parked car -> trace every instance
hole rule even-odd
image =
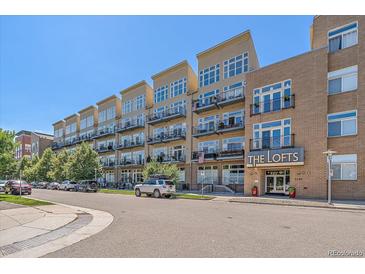
[[[39,182],[31,182],[30,184],[34,190],[34,188],[39,188]]]
[[[86,192],[97,192],[98,188],[98,185],[96,181],[92,180],[81,180],[83,181],[79,181],[75,186],[75,190],[77,191]]]
[[[4,192],[5,188],[5,185],[7,181],[5,180],[0,180],[0,192]]]
[[[148,196],[154,195],[152,196],[156,198],[164,197],[169,198],[172,194],[176,192],[176,189],[174,184],[171,180],[164,178],[147,178],[149,179],[145,180],[143,184],[139,184],[135,185],[134,189],[136,197],[140,197],[143,193],[144,194]]]
[[[52,182],[47,185],[47,189],[53,190],[57,190],[59,189],[59,185],[61,185],[57,182]]]
[[[59,190],[74,191],[75,189],[75,187],[77,183],[73,181],[67,180],[63,181],[59,186]]]
[[[13,180],[9,180],[5,185],[5,194],[8,194],[19,195],[21,190],[22,195],[23,194],[28,194],[30,195],[32,191],[31,185],[26,182],[27,181]]]
[[[37,184],[37,188],[42,189],[46,189],[49,183],[50,182],[40,182]]]

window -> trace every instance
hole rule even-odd
[[[89,127],[93,126],[94,122],[94,119],[92,115],[91,115],[89,116],[88,116],[80,120],[80,128],[81,130],[86,128]]]
[[[218,167],[216,166],[199,166],[197,172],[197,184],[218,184]]]
[[[217,152],[217,151],[219,147],[219,141],[217,140],[213,140],[211,141],[199,142],[198,147],[199,151],[201,151],[205,153],[213,153]]]
[[[241,124],[243,125],[244,119],[244,110],[239,110],[235,111],[226,113],[223,114],[223,121],[222,121],[225,126],[231,126]]]
[[[223,140],[223,151],[233,151],[242,150],[244,149],[245,141],[245,137],[241,136],[237,137],[228,138]]]
[[[99,111],[99,122],[103,122],[106,121],[106,110],[101,110],[103,111]]]
[[[253,114],[265,113],[277,111],[294,106],[294,102],[292,93],[291,88],[292,80],[284,80],[284,81],[258,88],[253,90],[253,102],[251,112]]]
[[[123,115],[124,114],[126,114],[131,112],[132,110],[132,102],[133,101],[129,100],[125,102],[124,101],[122,108]]]
[[[61,129],[56,129],[54,130],[54,134],[55,138],[63,137],[63,128],[59,128]]]
[[[187,89],[186,78],[182,78],[182,79],[176,81],[170,84],[170,98],[177,97],[175,96],[181,95],[186,93]]]
[[[145,108],[145,95],[141,95],[137,97],[136,100],[136,109],[139,110]]]
[[[357,180],[357,155],[355,154],[349,154],[345,155],[334,155],[332,159],[332,164],[333,174],[332,178],[335,180]]]
[[[289,118],[287,119],[274,121],[257,124],[253,124],[253,140],[251,149],[273,149],[291,146],[293,145],[293,141],[291,135],[291,119]]]
[[[154,103],[157,103],[162,102],[168,99],[168,85],[157,88],[154,92]]]
[[[70,134],[71,133],[76,132],[76,124],[74,121],[74,123],[67,125],[66,126],[66,134]]]
[[[165,157],[163,156],[167,155],[167,147],[162,147],[158,148],[154,148],[153,151],[153,156],[154,158],[161,157]]]
[[[225,61],[224,62],[224,79],[229,78],[240,74],[243,72],[248,72],[249,64],[248,53],[246,52],[242,54]]]
[[[217,64],[213,66],[212,66],[209,68],[205,68],[199,72],[199,85],[200,87],[207,86],[216,82],[219,82],[220,66],[221,65]]]
[[[350,67],[328,73],[328,93],[331,94],[335,94],[343,92],[355,90],[357,89],[358,75],[358,65]]]
[[[203,118],[199,118],[198,121],[198,127],[200,131],[213,131],[216,129],[219,119],[219,115],[211,115],[213,116],[208,116]]]
[[[352,110],[354,111],[338,113],[330,114],[328,116],[328,137],[346,136],[351,135],[356,135],[357,133],[357,110]]]
[[[107,114],[106,116],[107,120],[114,119],[116,115],[115,108],[115,106],[113,106],[107,109]]]
[[[227,185],[228,184],[243,184],[244,182],[244,165],[224,165],[223,168],[223,184]]]
[[[217,96],[219,93],[219,89],[216,89],[199,95],[198,103],[198,107],[201,107],[210,105],[215,103],[217,98]]]
[[[334,30],[329,31],[328,36],[328,42],[329,52],[335,52],[342,49],[355,45],[358,43],[358,27],[357,23],[352,23],[345,26],[343,26]]]

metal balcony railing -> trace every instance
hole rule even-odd
[[[206,135],[208,135],[216,133],[217,127],[216,123],[212,122],[207,124],[196,126],[198,127],[193,127],[192,134],[193,137],[198,137]]]
[[[115,150],[115,146],[113,145],[106,145],[108,146],[100,145],[102,146],[97,146],[93,149],[99,153],[113,151]]]
[[[222,132],[233,131],[237,130],[244,129],[245,126],[243,121],[236,122],[234,118],[230,119],[228,119],[220,121],[218,124],[217,132]],[[242,120],[244,120],[243,117]]]
[[[144,126],[144,121],[140,119],[136,119],[131,121],[125,122],[123,122],[119,123],[116,129],[116,132],[122,132],[130,130],[137,128],[143,128]]]
[[[117,163],[118,166],[129,166],[138,165],[138,166],[140,165],[144,165],[145,162],[144,159],[119,159]]]
[[[109,135],[115,134],[115,127],[111,128],[107,128],[100,130],[96,130],[92,136],[93,139]]]
[[[251,151],[256,150],[277,149],[284,148],[289,148],[294,147],[295,143],[295,134],[292,134],[288,135],[283,135],[275,137],[261,138],[250,139],[250,149]]]
[[[217,159],[230,159],[235,158],[244,159],[244,150],[241,148],[229,148],[225,149],[222,149],[222,150],[218,152]]]
[[[170,120],[181,117],[185,117],[186,115],[186,107],[178,106],[180,107],[175,107],[167,109],[163,111],[155,113],[153,113],[147,116],[147,123],[150,124],[154,124]]]
[[[279,98],[266,101],[261,101],[257,103],[251,104],[250,105],[250,116],[255,115],[273,112],[295,107],[295,94],[293,94],[289,96],[283,96]]]
[[[168,142],[183,139],[187,138],[186,137],[186,131],[181,129],[177,130],[175,130],[165,133],[161,133],[158,135],[157,135],[150,137],[147,138],[147,143],[150,144],[155,144],[157,143]]]
[[[244,100],[244,88],[242,87],[238,87],[240,88],[236,88],[229,90],[228,90],[217,95],[217,103],[220,107],[225,105],[232,104],[239,102]]]
[[[217,106],[217,98],[216,96],[212,96],[206,98],[194,100],[192,103],[193,112],[198,113],[216,108]]]
[[[218,150],[212,150],[210,151],[193,151],[192,156],[192,160],[198,160],[201,155],[205,156],[204,157],[204,160],[213,160],[217,158],[218,154]]]
[[[51,146],[51,148],[55,150],[58,149],[62,148],[64,146],[64,142],[53,142]]]
[[[175,154],[171,155],[159,155],[153,158],[156,160],[156,161],[164,163],[175,162],[185,162],[186,159],[185,154]]]
[[[101,162],[102,167],[107,168],[115,167],[116,166],[116,162],[114,161],[109,161],[105,162]]]
[[[133,141],[127,141],[121,142],[115,147],[118,149],[132,148],[135,147],[144,146],[144,140],[135,140]]]

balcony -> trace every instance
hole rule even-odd
[[[239,88],[232,89],[219,94],[218,93],[217,104],[219,107],[223,107],[227,105],[234,104],[240,102],[244,102],[245,98],[244,95],[244,91],[243,87],[239,87]]]
[[[184,154],[181,154],[167,155],[162,154],[157,156],[156,155],[155,159],[157,162],[166,163],[178,163],[185,162],[186,160],[186,158]]]
[[[216,134],[217,127],[215,123],[208,123],[210,124],[201,125],[197,127],[193,127],[192,136],[196,138],[203,136],[207,136],[209,135]]]
[[[226,149],[219,151],[216,159],[218,160],[235,159],[244,159],[244,151],[243,149],[229,148],[230,149]]]
[[[192,156],[192,161],[198,161],[199,159],[199,157],[203,157],[204,160],[216,160],[216,159],[218,155],[218,150],[214,150],[216,151],[208,151],[210,152],[202,151],[193,151]]]
[[[98,130],[92,135],[92,139],[100,138],[106,136],[110,135],[114,135],[115,133],[115,128],[107,128],[102,130]]]
[[[124,166],[143,166],[145,161],[143,160],[145,159],[120,159],[117,164],[117,166],[121,167]]]
[[[182,140],[186,138],[186,134],[185,130],[173,130],[173,131],[166,133],[162,133],[158,135],[152,137],[148,137],[147,142],[149,144],[155,144],[159,143],[168,142],[179,140]]]
[[[217,132],[219,133],[230,132],[240,130],[242,130],[246,127],[245,126],[243,121],[237,122],[236,123],[234,118],[230,119],[222,120],[218,125]]]
[[[125,149],[144,146],[144,140],[136,140],[132,141],[125,141],[118,144],[116,148],[119,149]]]
[[[53,142],[51,146],[52,150],[62,149],[60,148],[64,147],[64,142]]]
[[[114,168],[116,165],[115,161],[107,161],[105,162],[101,162],[102,167],[105,168]]]
[[[193,112],[198,114],[199,113],[217,108],[218,107],[217,103],[217,99],[214,95],[213,97],[210,97],[202,99],[194,100],[192,103]]]
[[[259,103],[250,104],[250,114],[251,116],[261,114],[275,112],[280,111],[284,109],[295,108],[295,94],[292,95],[286,96],[285,96],[275,99],[265,101],[257,102]]]
[[[281,149],[284,148],[293,148],[295,143],[295,134],[290,134],[292,135],[284,135],[275,137],[261,138],[250,139],[250,151],[261,150]]]
[[[152,125],[155,124],[163,122],[170,121],[170,120],[182,117],[186,117],[186,108],[184,107],[176,107],[168,109],[167,109],[161,112],[155,113],[153,113],[147,116],[147,123]]]
[[[110,145],[106,146],[102,145],[98,147],[95,147],[94,150],[99,153],[103,153],[108,152],[115,151],[115,147],[114,145]]]
[[[86,134],[88,135],[80,135],[80,136],[77,141],[77,143],[82,143],[80,142],[88,141],[92,140],[92,135],[90,134]]]
[[[79,140],[79,137],[76,137],[65,141],[64,144],[65,148],[67,146],[71,146],[77,144]]]
[[[139,128],[144,128],[144,121],[140,120],[134,120],[124,123],[120,123],[116,129],[116,132],[120,133],[123,132],[130,130],[136,129]]]

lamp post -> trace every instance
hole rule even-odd
[[[332,204],[332,183],[331,179],[333,175],[332,164],[332,159],[333,155],[337,153],[336,151],[333,151],[329,149],[330,150],[328,150],[322,153],[325,154],[327,156],[328,170],[328,204]]]

